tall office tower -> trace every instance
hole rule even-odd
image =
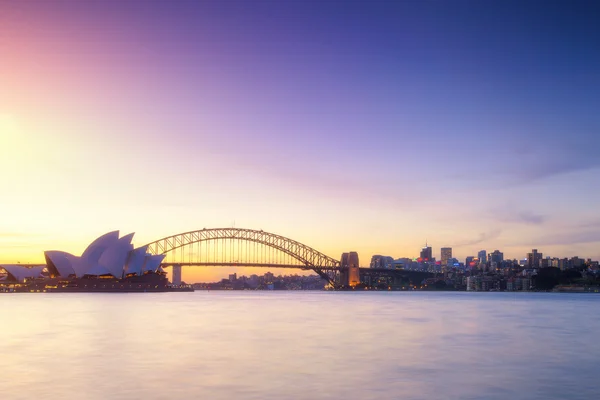
[[[495,252],[489,254],[488,256],[488,260],[491,262],[495,262],[498,264],[500,264],[503,260],[503,253],[498,250],[493,251]]]
[[[447,266],[450,259],[452,259],[452,248],[448,247],[445,247],[441,248],[441,261],[442,267],[443,267]]]
[[[465,266],[468,267],[469,267],[471,263],[476,258],[473,256],[468,256],[467,258],[466,256],[465,262]]]
[[[180,265],[173,265],[172,268],[172,285],[177,286],[181,285],[182,281],[182,266]]]
[[[340,281],[339,284],[343,286],[348,286],[349,284],[348,267],[348,258],[349,254],[347,253],[343,253],[341,257],[340,263],[340,267],[342,267],[339,277]]]
[[[482,250],[478,252],[478,258],[480,263],[486,263],[487,261],[487,254],[486,250]]]
[[[360,283],[360,279],[359,260],[357,252],[348,252],[348,285],[354,287]]]
[[[543,257],[543,253],[538,253],[537,249],[532,249],[532,252],[527,254],[527,267],[530,268],[538,268],[540,265],[540,261]]]
[[[420,258],[424,261],[431,261],[432,259],[432,248],[428,246],[427,242],[426,241],[426,246],[422,248],[421,252],[420,253]]]

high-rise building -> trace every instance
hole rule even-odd
[[[432,249],[426,242],[426,246],[422,248],[422,249],[420,253],[420,258],[424,261],[431,261],[433,257],[432,256]]]
[[[465,266],[469,267],[474,260],[476,258],[473,256],[468,256],[467,258],[466,256],[465,262]]]
[[[441,248],[441,261],[442,267],[444,267],[448,265],[450,259],[452,259],[452,248],[448,247],[445,247]]]
[[[488,261],[498,263],[496,264],[500,264],[503,260],[503,253],[498,250],[493,251],[495,252],[489,254],[488,257]]]
[[[237,278],[237,274],[235,273],[231,274],[229,274],[229,279],[230,283],[232,283],[236,282]]]
[[[532,252],[527,254],[527,267],[530,268],[538,268],[540,265],[540,261],[543,257],[543,253],[538,253],[537,249],[532,249]]]
[[[486,250],[482,250],[478,252],[478,257],[480,264],[482,263],[486,263],[487,261],[487,254]]]
[[[180,265],[173,265],[172,268],[172,283],[174,286],[178,286],[182,284],[182,266]]]

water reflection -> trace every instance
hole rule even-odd
[[[132,399],[208,398],[213,399],[392,399],[587,399],[598,398],[600,384],[596,382],[600,352],[596,334],[600,330],[599,295],[480,293],[421,293],[231,292],[198,292],[192,293],[122,294],[12,294],[0,296],[0,394],[6,399]]]

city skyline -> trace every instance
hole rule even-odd
[[[482,249],[503,251],[506,257],[521,259],[534,248],[552,256],[600,259],[600,218],[594,201],[598,196],[600,129],[600,56],[595,39],[599,30],[589,3],[583,2],[441,2],[323,2],[227,1],[215,2],[22,1],[2,3],[0,14],[0,60],[0,106],[0,165],[3,193],[0,199],[0,262],[40,262],[45,250],[62,249],[79,255],[90,238],[107,231],[136,232],[137,246],[176,233],[211,227],[237,226],[260,229],[290,237],[333,257],[353,249],[364,263],[371,255],[416,256],[426,237],[437,257],[441,247],[451,247],[455,258],[464,259]]]

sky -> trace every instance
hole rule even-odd
[[[437,258],[441,247],[450,246],[459,260],[482,249],[503,251],[507,258],[523,258],[533,247],[549,256],[600,258],[600,50],[600,5],[591,1],[287,1],[135,1],[54,1],[0,0],[0,262],[42,262],[44,250],[58,249],[80,254],[88,243],[107,231],[136,232],[134,244],[142,245],[165,236],[197,229],[235,226],[263,230],[289,237],[336,258],[343,252],[358,251],[362,266],[375,254],[415,258],[427,240]],[[199,269],[183,273],[194,281],[226,276],[229,270]]]

